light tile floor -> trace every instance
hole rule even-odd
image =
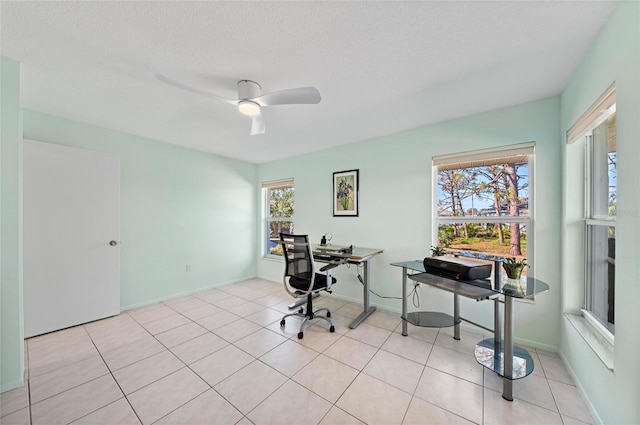
[[[460,342],[452,339],[452,329],[409,328],[409,337],[401,336],[400,316],[378,310],[354,331],[347,326],[363,307],[323,294],[314,305],[330,307],[336,332],[330,334],[324,321],[307,329],[302,340],[296,339],[300,320],[289,317],[284,329],[278,324],[290,301],[280,284],[254,279],[122,313],[117,316],[26,340],[27,386],[1,394],[0,424],[22,424],[325,424],[569,424],[594,423],[585,405],[558,355],[529,347],[537,366],[532,376],[514,382],[514,402],[508,402],[501,398],[501,379],[477,363],[473,356],[474,343],[487,336],[464,331]]]

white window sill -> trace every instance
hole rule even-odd
[[[609,370],[614,370],[614,345],[597,330],[593,327],[585,317],[580,314],[575,314],[565,313],[564,315],[586,342],[592,349]]]
[[[280,256],[266,256],[266,255],[262,257],[262,259],[270,261],[284,263],[284,257]]]

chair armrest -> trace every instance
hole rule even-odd
[[[326,291],[330,291],[332,283],[331,270],[334,268],[339,266],[341,264],[334,263],[330,263],[332,264],[326,264],[328,265],[322,267],[319,271],[324,272],[326,275]]]

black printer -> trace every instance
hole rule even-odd
[[[454,257],[444,256],[436,256],[434,257],[426,257],[423,262],[425,270],[428,273],[456,280],[463,280],[467,281],[481,279],[485,279],[490,277],[493,265],[476,261],[462,259]]]

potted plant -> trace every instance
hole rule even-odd
[[[524,269],[524,268],[528,266],[525,259],[518,260],[513,257],[503,260],[503,267],[509,279],[515,279],[519,280]]]
[[[446,254],[446,252],[444,248],[437,246],[431,246],[430,250],[432,258],[433,257],[438,256],[442,256]]]

